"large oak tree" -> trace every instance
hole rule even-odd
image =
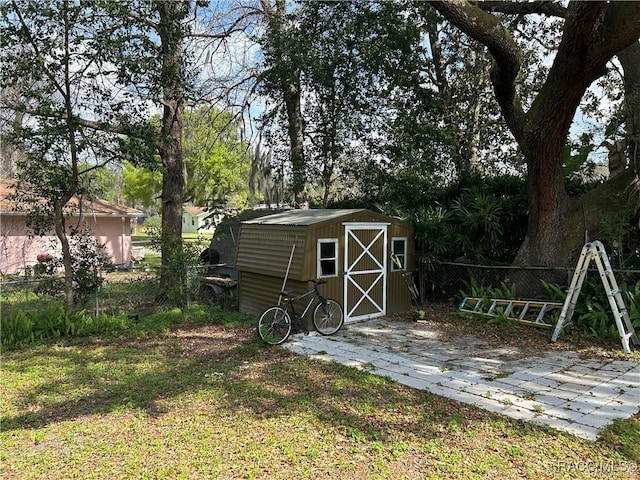
[[[564,215],[568,205],[563,183],[563,162],[562,151],[577,109],[586,90],[604,71],[612,57],[637,41],[640,35],[640,2],[570,2],[567,7],[562,38],[551,67],[540,91],[528,108],[523,103],[518,92],[517,78],[521,68],[520,50],[514,39],[498,17],[479,7],[486,2],[472,2],[463,0],[429,2],[435,9],[458,28],[487,47],[494,61],[491,71],[491,79],[502,114],[525,158],[527,166],[529,217],[528,232],[514,263],[526,265],[563,265],[568,259],[561,254]],[[549,2],[527,2],[526,8],[549,8]]]

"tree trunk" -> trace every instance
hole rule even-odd
[[[284,101],[286,107],[288,123],[288,133],[290,144],[290,157],[292,168],[292,189],[294,197],[294,202],[298,206],[306,201],[306,164],[304,156],[304,128],[301,105],[300,69],[294,68],[287,82],[283,85]]]
[[[64,271],[64,289],[67,312],[71,312],[74,307],[73,276],[72,273],[72,263],[69,240],[67,235],[63,209],[71,197],[65,196],[62,200],[54,202],[54,209],[53,216],[55,233],[61,243],[62,256]]]
[[[562,168],[562,151],[566,136],[562,131],[558,131],[553,140],[545,136],[545,141],[531,135],[524,149],[524,156],[527,161],[527,181],[529,213],[527,234],[514,262],[516,265],[535,266],[557,266],[563,263],[560,248],[562,236],[562,223],[567,205],[567,199],[564,188]]]
[[[469,124],[470,130],[468,134],[469,152],[465,159],[465,165],[468,172],[481,173],[481,166],[479,162],[478,152],[480,148],[481,141],[480,120],[482,101],[482,96],[483,90],[486,86],[486,80],[490,71],[489,66],[483,62],[481,55],[477,55],[474,67],[477,71],[477,77],[478,82],[476,85],[475,95],[473,99],[473,113]]]
[[[627,148],[630,165],[637,174],[640,170],[640,42],[636,41],[617,55],[621,63],[624,73],[624,80],[625,98],[624,102],[625,110],[625,122],[627,137]]]
[[[76,134],[77,126],[74,120],[71,81],[71,66],[69,60],[69,36],[72,26],[69,17],[65,15],[65,25],[64,48],[65,53],[64,74],[64,98],[66,114],[66,124],[71,162],[71,182],[60,198],[54,202],[54,227],[61,244],[63,256],[65,287],[65,295],[67,310],[71,311],[74,306],[73,283],[73,268],[69,240],[67,236],[64,214],[64,208],[71,199],[78,191],[79,179],[78,174],[79,150],[76,140]],[[81,210],[80,202],[77,207]]]
[[[166,295],[177,285],[181,284],[181,275],[180,260],[182,249],[182,215],[184,180],[183,175],[183,162],[181,141],[183,105],[179,100],[165,101],[161,133],[162,137],[161,144],[159,149],[163,164],[162,198],[162,269],[160,281],[160,293]]]
[[[161,43],[163,102],[164,106],[162,121],[161,136],[159,142],[159,153],[163,164],[162,199],[162,267],[160,281],[160,295],[166,296],[184,282],[184,274],[181,263],[182,249],[182,213],[184,190],[184,165],[182,147],[182,138],[184,111],[184,73],[182,51],[182,46],[184,35],[181,23],[188,5],[183,2],[157,2],[157,6],[160,17],[159,34]]]
[[[304,123],[302,114],[301,101],[300,69],[296,62],[296,52],[291,51],[290,44],[288,40],[292,33],[287,30],[289,26],[286,19],[286,0],[275,0],[275,6],[271,5],[270,0],[262,0],[263,11],[268,24],[271,37],[272,56],[279,59],[278,68],[282,79],[278,86],[282,93],[287,117],[287,125],[292,173],[291,185],[294,204],[299,205],[306,201],[306,163],[304,153]]]

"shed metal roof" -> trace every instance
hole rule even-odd
[[[241,222],[247,224],[280,225],[293,225],[304,226],[317,224],[354,214],[368,211],[365,209],[309,209],[305,210],[291,210]]]

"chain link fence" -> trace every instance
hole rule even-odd
[[[421,295],[425,301],[460,303],[463,296],[474,296],[474,290],[481,289],[499,294],[503,292],[516,298],[529,299],[548,299],[554,293],[545,288],[544,283],[555,285],[554,291],[566,292],[571,282],[575,268],[525,267],[506,265],[486,265],[443,262],[431,265],[418,274],[416,281],[420,286]],[[640,279],[640,270],[623,269],[612,269],[619,286],[624,290],[634,290]],[[588,295],[592,292],[603,289],[598,268],[588,268],[582,292]],[[564,298],[554,300],[563,302]]]
[[[160,294],[160,266],[136,268],[126,271],[100,272],[100,286],[93,291],[75,299],[78,307],[94,315],[128,313],[134,315],[138,312],[158,304],[179,305],[188,306],[197,301],[224,303],[233,301],[236,296],[236,282],[226,276],[219,274],[209,266],[193,266],[188,268],[180,285],[173,285],[167,297]],[[6,278],[0,281],[0,296],[4,301],[0,302],[0,313],[7,315],[18,309],[26,313],[41,310],[53,301],[64,304],[64,279],[61,274],[36,276]],[[175,268],[172,273],[185,274],[184,269]]]
[[[101,274],[103,278],[102,285],[90,294],[75,298],[78,309],[82,309],[95,315],[107,314],[111,315],[126,312],[135,312],[150,306],[157,302],[158,278],[154,272],[140,272],[122,272]],[[64,278],[59,275],[27,278],[13,278],[0,282],[0,289],[3,301],[1,307],[1,314],[10,315],[17,308],[25,313],[42,310],[54,301],[64,306],[65,294]]]
[[[564,302],[564,295],[570,284],[574,272],[573,268],[518,267],[507,265],[488,265],[445,262],[432,264],[415,275],[415,283],[419,288],[421,300],[425,302],[445,302],[458,306],[464,296],[477,296],[478,291],[500,298],[541,299]],[[212,266],[190,266],[183,285],[174,287],[172,298],[160,298],[160,266],[138,268],[128,271],[101,273],[103,280],[101,285],[96,291],[82,299],[82,308],[93,314],[135,313],[158,304],[189,305],[194,302],[215,302],[230,306],[237,301],[237,281],[211,267]],[[58,275],[51,277],[3,279],[0,283],[0,292],[3,299],[12,298],[19,301],[0,302],[1,313],[7,313],[8,309],[19,308],[28,311],[41,309],[54,298],[64,302],[64,286],[62,277]],[[617,282],[624,291],[640,292],[640,270],[624,269],[612,269]],[[581,295],[600,295],[604,293],[598,268],[589,268]],[[544,283],[553,285],[553,289],[545,288]]]

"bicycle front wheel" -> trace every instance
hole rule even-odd
[[[336,300],[330,299],[326,299],[318,304],[315,309],[313,315],[313,324],[316,330],[322,335],[331,335],[336,333],[342,326],[344,322],[344,317],[342,308]]]
[[[273,345],[277,345],[283,343],[289,337],[291,330],[291,320],[287,311],[280,306],[275,306],[269,308],[263,312],[259,319],[257,329],[261,339],[268,344]]]

